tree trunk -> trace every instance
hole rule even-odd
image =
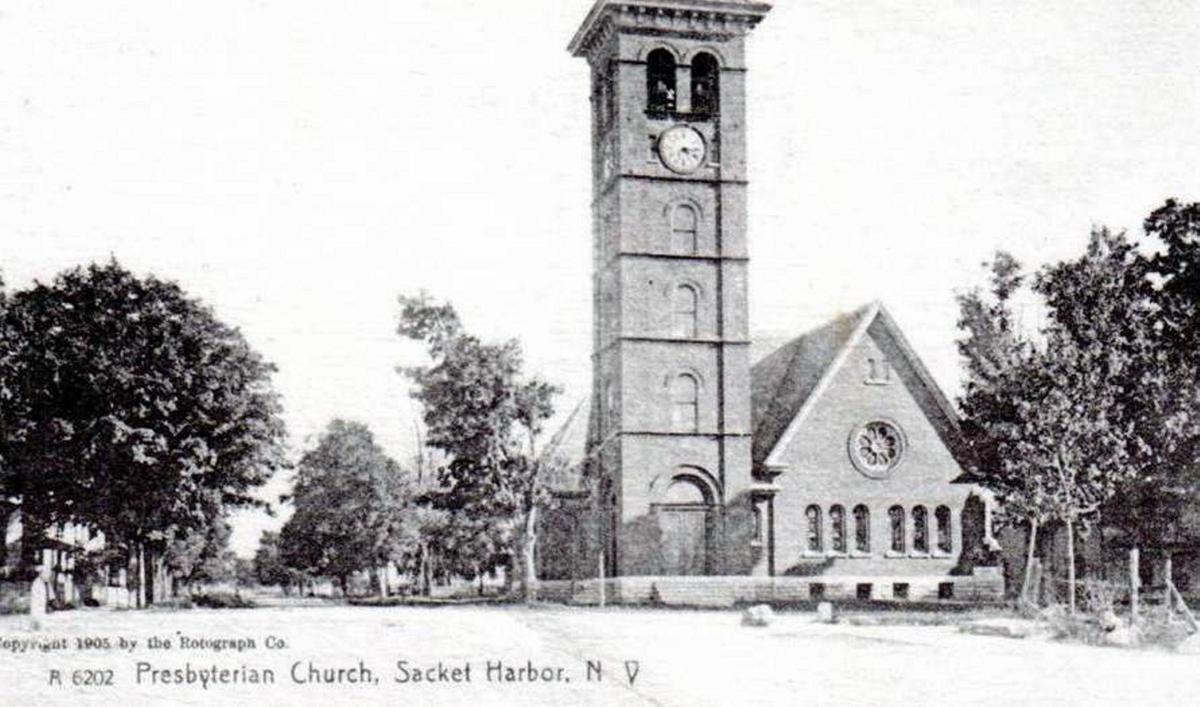
[[[388,594],[387,589],[387,567],[385,563],[378,568],[379,594],[380,599],[386,599]]]
[[[537,513],[537,507],[535,506],[528,511],[523,536],[523,545],[522,550],[524,566],[523,579],[524,596],[526,603],[534,603],[537,599],[537,580],[536,557],[535,553],[537,537],[536,533]]]
[[[424,543],[421,547],[420,573],[421,591],[422,595],[427,597],[431,595],[430,569],[429,552],[428,544]]]
[[[1066,522],[1067,538],[1068,570],[1068,587],[1069,591],[1068,608],[1070,614],[1075,614],[1076,608],[1076,579],[1075,558],[1074,535],[1074,518],[1068,515]]]
[[[1028,541],[1028,548],[1021,595],[1023,600],[1029,601],[1029,594],[1031,590],[1031,582],[1038,531],[1039,524],[1037,518],[1030,518],[1030,531]]]

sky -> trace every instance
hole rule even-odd
[[[565,386],[564,413],[587,393],[591,336],[588,70],[565,49],[592,0],[428,1],[184,0],[4,0],[0,5],[0,271],[13,289],[89,261],[115,257],[133,271],[177,280],[279,367],[277,379],[296,456],[337,416],[369,423],[385,448],[400,460],[413,455],[416,409],[395,366],[421,362],[421,350],[395,336],[398,294],[425,290],[456,305],[468,328],[489,339],[518,338],[531,371]],[[939,383],[953,396],[959,388],[954,294],[981,283],[981,262],[1002,247],[1032,268],[1079,253],[1095,225],[1139,233],[1142,219],[1167,197],[1200,201],[1200,0],[977,1],[781,0],[751,38],[749,59],[750,299],[752,330],[765,338],[795,334],[875,298],[883,300]],[[274,517],[244,512],[235,518],[234,548],[249,555],[262,529],[278,527],[287,511]],[[286,474],[263,490],[268,500],[289,488]]]

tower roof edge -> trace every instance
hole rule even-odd
[[[568,46],[568,51],[576,57],[587,57],[601,35],[619,19],[622,25],[632,27],[644,26],[657,29],[705,30],[723,33],[745,33],[758,24],[773,7],[770,3],[753,0],[597,0]]]

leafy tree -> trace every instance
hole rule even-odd
[[[377,445],[370,430],[360,423],[333,420],[322,435],[315,448],[305,453],[299,463],[292,498],[296,511],[283,528],[280,553],[287,566],[315,575],[335,578],[344,592],[348,591],[350,575],[358,571],[374,569],[391,560],[400,533],[408,492],[407,480],[396,463]]]
[[[1014,332],[1008,302],[1021,280],[1019,267],[1010,256],[1001,255],[993,263],[992,298],[973,292],[960,297],[960,326],[966,334],[959,347],[967,363],[968,378],[961,404],[966,422],[963,428],[973,453],[973,471],[982,484],[993,490],[1011,515],[1023,516],[1031,525],[1029,557],[1033,556],[1037,526],[1051,520],[1065,523],[1067,536],[1069,600],[1073,611],[1075,600],[1074,532],[1080,524],[1093,521],[1103,504],[1137,473],[1146,445],[1136,432],[1137,408],[1130,405],[1132,391],[1143,378],[1140,354],[1146,350],[1144,282],[1132,247],[1123,236],[1097,231],[1082,258],[1045,268],[1038,274],[1033,287],[1046,303],[1050,315],[1036,342]]]
[[[266,586],[279,586],[285,594],[289,594],[292,587],[302,587],[306,582],[306,576],[301,572],[290,567],[284,562],[281,552],[281,539],[279,533],[271,531],[263,531],[253,560],[254,574],[259,584]]]
[[[173,531],[167,543],[164,558],[168,569],[178,582],[185,588],[208,582],[223,582],[232,578],[234,554],[229,545],[232,529],[225,517],[219,515],[205,528],[186,531],[179,529]]]
[[[66,271],[49,284],[38,283],[10,298],[3,323],[12,369],[4,439],[0,439],[0,454],[6,461],[9,492],[20,497],[27,514],[49,524],[73,522],[104,533],[109,544],[125,547],[145,563],[144,549],[163,551],[170,538],[206,528],[227,507],[262,505],[252,493],[283,465],[284,434],[279,401],[269,382],[274,368],[251,349],[239,332],[217,320],[212,311],[188,296],[176,284],[152,277],[138,278],[114,262]]]
[[[411,575],[420,592],[426,596],[430,594],[432,578],[439,558],[450,554],[448,541],[452,536],[449,530],[452,517],[450,512],[435,505],[428,491],[419,492],[414,495],[413,501],[402,510],[398,533],[394,540],[393,560],[397,566]]]
[[[6,446],[8,410],[11,404],[10,382],[12,378],[12,359],[13,347],[6,323],[7,298],[5,284],[2,273],[0,273],[0,528],[6,528],[12,508],[10,501],[10,490],[12,483],[9,477],[9,468],[5,461],[4,451]],[[4,543],[0,540],[0,563],[3,563],[5,550]]]
[[[414,384],[413,397],[423,404],[428,445],[444,453],[447,461],[439,470],[439,479],[446,488],[450,505],[477,523],[474,534],[480,540],[489,533],[509,546],[509,554],[522,557],[522,582],[526,599],[534,598],[536,590],[535,554],[538,510],[549,499],[543,480],[545,471],[537,458],[536,441],[553,412],[552,401],[559,388],[540,380],[523,378],[521,349],[515,339],[496,344],[486,343],[465,331],[452,305],[432,303],[424,294],[415,297],[401,296],[400,335],[426,344],[432,365],[401,369]],[[485,520],[499,524],[494,533],[486,531]],[[479,554],[479,544],[472,544],[475,554]]]
[[[233,556],[231,564],[231,575],[235,582],[237,587],[253,587],[256,581],[253,562],[249,559]]]
[[[1148,216],[1144,224],[1149,255],[1142,258],[1142,265],[1149,273],[1153,284],[1148,295],[1153,305],[1148,315],[1151,342],[1142,389],[1134,392],[1145,408],[1139,424],[1142,436],[1148,440],[1151,454],[1145,474],[1122,495],[1122,502],[1109,509],[1107,516],[1122,527],[1137,545],[1193,543],[1200,539],[1200,528],[1185,527],[1181,519],[1194,513],[1200,491],[1200,203],[1183,204],[1171,199]]]
[[[0,272],[0,534],[6,529],[11,515],[17,507],[13,482],[10,466],[6,463],[5,452],[11,403],[11,382],[13,378],[13,346],[6,322],[7,299],[5,282]],[[0,537],[0,568],[7,563],[7,550],[4,539]]]

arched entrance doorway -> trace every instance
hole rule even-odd
[[[713,498],[708,484],[699,476],[687,473],[679,473],[673,478],[653,508],[659,524],[663,562],[662,571],[663,575],[711,575],[712,565]]]

